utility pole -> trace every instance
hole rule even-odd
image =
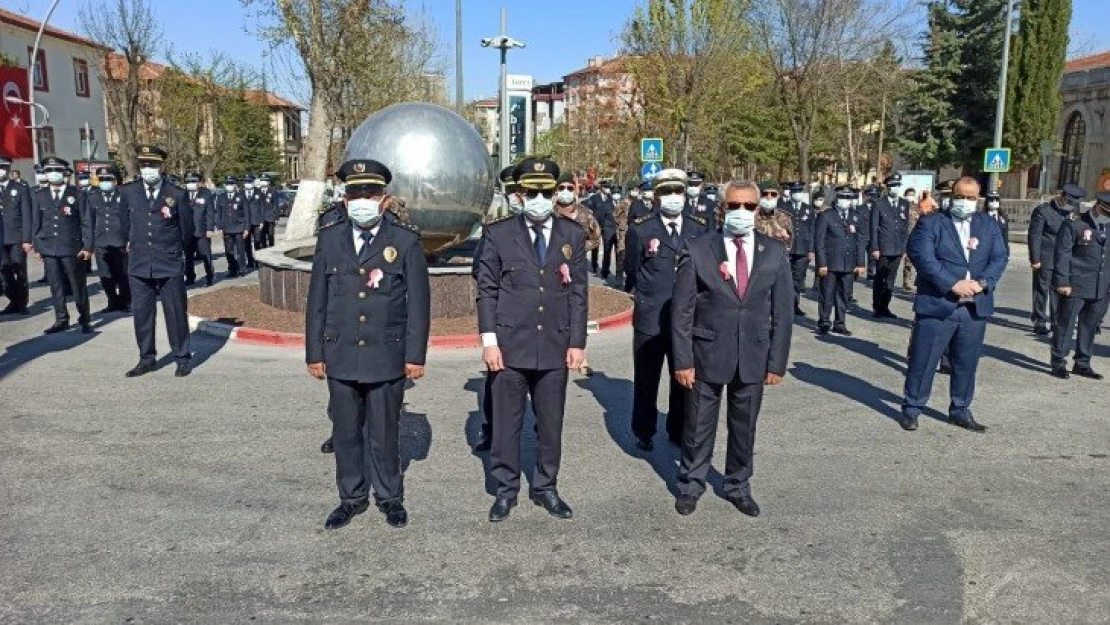
[[[1017,19],[1014,14],[1020,0],[1007,0],[1003,46],[1003,54],[999,79],[999,92],[997,102],[993,147],[1002,148],[1004,119],[1007,93],[1008,68],[1012,35],[1017,31]],[[991,173],[988,190],[993,191],[998,190],[998,173]]]
[[[462,117],[464,110],[464,93],[463,70],[463,33],[462,10],[462,0],[456,0],[456,59],[455,70],[456,74],[455,79],[456,85],[456,112]]]
[[[34,122],[34,113],[36,108],[35,97],[35,83],[34,76],[38,58],[37,54],[39,49],[43,33],[60,0],[53,0],[38,30],[31,53],[28,69],[28,93],[27,102],[30,108],[31,119],[29,126],[31,130],[32,157],[35,164],[39,162],[40,155],[38,154],[37,131],[40,126]],[[47,68],[43,67],[40,71],[45,72]],[[45,111],[45,107],[38,105],[40,107]],[[47,122],[43,119],[42,125]]]
[[[501,17],[501,32],[499,36],[492,38],[484,38],[481,42],[482,47],[496,48],[500,50],[500,86],[499,109],[499,134],[498,147],[500,168],[506,168],[511,162],[510,145],[510,133],[509,104],[507,78],[507,53],[509,49],[526,47],[524,43],[513,39],[507,35],[507,10],[502,6]]]

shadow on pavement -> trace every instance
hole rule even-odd
[[[462,390],[474,393],[476,404],[476,409],[469,412],[464,428],[464,436],[473,456],[479,459],[482,464],[485,490],[489,496],[496,496],[496,483],[490,473],[490,460],[489,453],[475,450],[481,435],[481,429],[485,419],[483,408],[483,391],[485,383],[485,375],[468,379]]]
[[[79,326],[73,325],[67,331],[52,335],[39,335],[8,346],[0,356],[0,379],[4,378],[23,366],[41,357],[74,349],[97,337],[99,333],[87,334],[82,333]],[[92,323],[94,330],[101,328],[108,323],[108,319],[97,319]]]
[[[852,337],[830,334],[828,335],[818,335],[816,340],[831,346],[839,346],[864,357],[884,365],[904,375],[906,371],[905,357],[879,346],[877,343]]]
[[[402,474],[406,473],[412,461],[422,461],[427,459],[430,450],[432,439],[432,429],[426,414],[420,413],[411,413],[402,408],[402,412],[399,425],[399,445]]]
[[[793,367],[789,370],[790,374],[800,380],[857,402],[871,409],[882,416],[897,422],[901,419],[901,397],[885,389],[880,388],[866,381],[837,370],[820,368],[803,362],[795,362]],[[931,408],[927,408],[923,415],[942,422],[948,423],[947,416]]]

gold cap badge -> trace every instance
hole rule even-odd
[[[393,263],[397,257],[398,253],[396,249],[392,246],[388,246],[383,251],[383,256],[388,263]]]

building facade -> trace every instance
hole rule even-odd
[[[1097,191],[1110,191],[1110,120],[1105,119],[1110,104],[1110,50],[1097,54],[1073,59],[1067,62],[1061,84],[1063,103],[1057,133],[1057,147],[1059,151],[1054,167],[1050,166],[1049,173],[1053,190],[1066,183],[1076,183],[1088,189],[1088,199]]]

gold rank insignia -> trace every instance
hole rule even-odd
[[[166,205],[171,208],[174,207],[175,203],[176,203],[173,197],[167,197],[165,201]]]
[[[561,249],[564,256],[568,261],[572,258],[573,248],[568,244],[564,244]]]
[[[383,251],[383,256],[388,263],[393,263],[397,257],[398,253],[396,249],[392,246],[387,246]]]

